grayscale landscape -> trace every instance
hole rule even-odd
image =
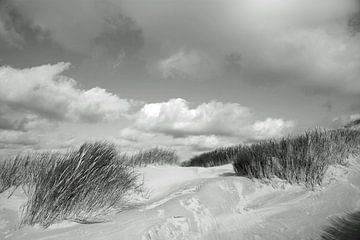
[[[45,0],[0,0],[0,240],[98,240],[126,239],[133,240],[343,240],[360,239],[360,0],[350,0],[79,0],[67,1]]]

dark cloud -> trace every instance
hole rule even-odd
[[[24,122],[22,121],[14,121],[7,118],[6,118],[0,114],[0,130],[23,130],[24,128]]]
[[[329,100],[327,100],[322,106],[329,112],[331,112],[333,107],[333,105],[331,101]]]
[[[11,111],[6,105],[3,105],[0,101],[0,130],[6,130],[21,131],[25,131],[26,125],[28,123],[28,119],[26,117],[22,116],[18,116],[14,117],[14,113],[13,115]]]
[[[94,40],[95,44],[102,47],[109,56],[120,61],[127,58],[131,57],[137,53],[143,47],[144,43],[144,39],[142,30],[136,24],[130,17],[125,16],[119,13],[118,15],[104,19],[104,25],[103,30]]]
[[[26,19],[18,9],[10,1],[6,0],[0,0],[0,13],[1,35],[2,45],[6,45],[7,47],[11,47],[15,48],[20,49],[24,48],[27,44],[32,44],[38,42],[45,42],[50,40],[49,32],[42,29],[40,27],[33,24],[30,19]]]
[[[227,70],[234,73],[239,73],[241,68],[242,57],[241,53],[237,52],[233,52],[225,56],[225,64],[226,70]]]
[[[42,28],[34,23],[31,19],[26,16],[26,12],[22,11],[18,4],[8,0],[0,0],[0,53],[2,60],[2,64],[7,64],[15,66],[27,66],[30,64],[41,64],[63,60],[71,58],[75,61],[80,57],[70,51],[66,51],[56,43],[53,41],[50,30]]]
[[[350,18],[348,22],[348,24],[349,30],[352,35],[355,35],[360,32],[360,11],[358,12],[353,14]]]
[[[351,104],[349,109],[351,110],[349,111],[360,111],[360,98],[358,98],[356,102],[354,102]]]
[[[360,32],[360,1],[358,1],[358,11],[350,15],[348,22],[348,26],[350,34],[354,36],[355,35]]]

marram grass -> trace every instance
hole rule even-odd
[[[4,161],[0,162],[0,193],[12,188],[23,187],[28,200],[22,211],[21,224],[33,225],[38,224],[47,227],[56,222],[64,220],[70,220],[84,223],[99,222],[108,214],[117,211],[123,207],[128,194],[134,190],[139,190],[139,184],[137,180],[137,175],[132,167],[145,166],[152,164],[160,165],[167,164],[178,164],[178,157],[174,151],[158,148],[139,151],[133,155],[119,154],[114,145],[106,142],[84,143],[78,150],[73,150],[66,153],[53,152],[20,154]]]
[[[85,143],[78,150],[69,152],[65,154],[55,153],[48,153],[24,155],[19,155],[10,161],[6,161],[1,164],[0,186],[1,192],[13,186],[15,187],[22,186],[28,198],[27,202],[23,209],[21,220],[21,224],[26,224],[31,225],[38,224],[44,227],[47,227],[56,222],[64,220],[71,220],[85,223],[101,221],[108,214],[120,210],[124,204],[124,198],[128,192],[137,188],[138,184],[136,180],[137,175],[129,165],[119,160],[117,151],[113,145],[105,142],[98,142],[94,143]]]
[[[325,227],[319,239],[324,240],[356,240],[360,239],[360,211],[358,211],[348,214],[347,213],[344,217],[340,217],[332,218],[330,222],[330,225]]]
[[[285,137],[279,140],[270,140],[242,147],[234,157],[233,162],[233,168],[238,175],[244,175],[253,178],[270,178],[274,176],[284,179],[292,183],[305,183],[308,187],[313,187],[321,184],[325,173],[329,166],[335,164],[345,164],[348,157],[359,153],[360,141],[360,131],[348,129],[326,130],[316,129],[295,137]]]
[[[196,166],[201,167],[211,167],[223,165],[228,164],[232,162],[233,158],[242,147],[242,146],[238,145],[240,146],[235,146],[218,148],[212,151],[204,153],[201,154],[193,157],[189,160],[182,163],[181,165],[185,167],[192,167]]]
[[[145,150],[141,150],[136,153],[132,155],[122,155],[126,162],[133,166],[137,166],[158,165],[174,165],[178,164],[178,156],[177,156],[175,151],[172,150],[157,147]]]
[[[336,164],[345,164],[346,159],[351,155],[358,154],[360,145],[360,130],[345,128],[332,130],[314,129],[298,136],[290,136],[279,139],[272,139],[252,144],[247,146],[241,145],[223,148],[219,148],[213,151],[201,154],[192,158],[188,161],[182,163],[182,166],[192,166],[209,167],[222,165],[232,163],[234,170],[238,175],[247,176],[251,178],[270,178],[275,176],[286,180],[291,183],[305,183],[306,186],[312,187],[321,184],[324,175],[329,165]]]

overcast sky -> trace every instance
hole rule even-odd
[[[175,148],[184,159],[196,153],[227,145],[252,142],[270,137],[277,137],[317,126],[335,127],[360,116],[360,2],[355,0],[124,0],[75,0],[69,1],[47,0],[0,0],[0,156],[28,149],[62,149],[75,146],[87,140],[110,140],[117,144],[125,151],[158,146]]]

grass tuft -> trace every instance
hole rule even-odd
[[[344,217],[338,217],[331,220],[330,225],[330,226],[325,227],[323,232],[320,238],[322,240],[352,240],[359,239],[360,233],[360,211],[359,211],[349,214],[348,214]]]
[[[65,154],[55,153],[48,153],[20,155],[9,161],[5,161],[1,166],[0,185],[1,191],[14,187],[22,186],[25,190],[28,200],[23,209],[21,223],[31,225],[38,224],[46,228],[56,222],[64,220],[71,220],[85,223],[101,221],[103,217],[110,213],[120,210],[124,204],[124,198],[129,191],[138,188],[136,181],[137,175],[129,165],[121,161],[114,146],[112,144],[104,142],[97,142],[95,143],[85,143],[77,151],[71,151]]]
[[[329,165],[336,164],[345,164],[346,159],[351,155],[359,153],[360,139],[360,131],[347,129],[327,130],[316,129],[296,137],[285,137],[279,140],[269,140],[247,146],[243,146],[234,157],[233,165],[235,172],[239,175],[244,175],[253,178],[270,178],[274,176],[284,179],[292,183],[305,183],[308,187],[313,187],[320,184]]]
[[[123,157],[130,165],[135,166],[141,166],[141,167],[149,165],[174,165],[178,164],[178,156],[177,156],[175,151],[157,147],[150,149],[146,150],[142,150],[132,155],[123,155]]]
[[[51,154],[51,158],[48,157],[50,153],[28,153],[24,154],[19,154],[9,159],[0,162],[0,193],[1,193],[13,187],[15,189],[21,186],[28,185],[36,176],[37,172],[44,168],[48,168],[55,164],[59,157],[60,156],[56,157],[56,155],[60,155],[60,153],[55,153]]]
[[[223,165],[228,164],[232,162],[233,158],[242,147],[240,146],[232,146],[230,147],[226,147],[215,149],[214,151],[203,153],[199,155],[195,156],[189,160],[182,163],[181,165],[185,167],[191,167],[195,166],[202,167],[211,167]]]

